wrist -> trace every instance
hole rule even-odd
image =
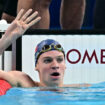
[[[13,41],[11,40],[13,39],[8,36],[9,35],[3,34],[1,40],[6,43]]]
[[[12,42],[11,43],[11,38],[9,38],[4,34],[0,40],[0,56],[4,51]]]

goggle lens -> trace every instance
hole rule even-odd
[[[51,49],[50,46],[51,45],[45,45],[42,49],[43,52],[47,51]]]

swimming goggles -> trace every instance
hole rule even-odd
[[[41,52],[46,52],[52,50],[57,50],[62,52],[63,50],[62,46],[59,44],[56,45],[52,44],[50,45],[44,45],[42,48]]]
[[[52,43],[51,45],[44,45],[39,53],[38,51],[37,54],[37,60],[41,54],[45,52],[53,50],[57,50],[61,52],[63,52],[64,56],[65,56],[64,50],[63,49],[61,45],[59,44],[56,45]]]

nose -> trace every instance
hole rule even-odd
[[[53,60],[51,67],[54,71],[55,70],[59,69],[59,65],[57,61],[55,60]]]
[[[52,67],[53,70],[55,70],[59,69],[59,67]]]

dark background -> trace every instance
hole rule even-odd
[[[50,19],[51,17],[50,24],[50,29],[60,29],[59,19],[60,9],[61,0],[52,0],[52,2],[50,6]],[[92,29],[93,25],[93,21],[94,9],[94,5],[96,0],[86,0],[86,9],[85,14],[84,21],[82,29]],[[7,1],[5,0],[0,0],[0,16],[1,18],[2,11],[4,7],[3,4]]]
[[[52,0],[52,2],[50,8],[50,17],[51,15],[50,28],[53,29],[54,28],[55,29],[59,29],[60,27],[59,20],[59,16],[60,12],[59,14],[61,0]],[[81,28],[86,29],[91,29],[93,26],[93,22],[94,8],[95,0],[86,0],[86,8],[84,20],[83,27]]]

